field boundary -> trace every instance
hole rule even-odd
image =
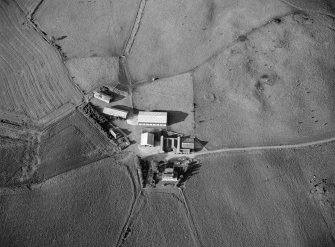
[[[180,197],[181,197],[183,205],[184,205],[186,213],[187,219],[191,234],[192,234],[192,238],[196,247],[204,246],[201,242],[199,235],[195,226],[193,218],[188,206],[188,204],[183,192],[182,189],[178,188]]]
[[[141,0],[137,13],[135,21],[132,28],[131,33],[128,39],[123,52],[124,55],[127,56],[130,54],[131,50],[135,40],[135,38],[140,27],[141,21],[144,14],[144,11],[147,0]]]

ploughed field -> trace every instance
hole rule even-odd
[[[38,120],[52,113],[57,109],[65,105],[73,106],[77,104],[81,101],[82,96],[79,90],[73,85],[68,76],[68,73],[57,50],[45,41],[40,34],[35,31],[33,25],[26,19],[24,14],[13,1],[2,1],[0,5],[0,23],[1,27],[0,40],[0,52],[1,56],[0,63],[0,89],[1,93],[0,102],[0,111],[16,121],[20,122],[22,118],[28,118],[38,123]]]

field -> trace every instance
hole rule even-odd
[[[32,13],[38,5],[40,2],[40,0],[15,0],[15,1],[25,14],[28,15]]]
[[[287,150],[244,152],[200,156],[202,166],[199,173],[188,181],[185,189],[187,201],[203,245],[205,246],[334,246],[334,209],[335,200],[333,188],[335,180],[334,157],[335,143],[321,146]],[[315,189],[314,174],[319,181],[327,180],[330,186],[318,193],[312,193]]]
[[[0,89],[1,93],[0,102],[0,108],[1,112],[19,115],[30,118],[35,121],[53,113],[57,109],[66,104],[77,105],[81,100],[81,93],[73,85],[68,77],[66,69],[61,60],[60,56],[52,46],[51,46],[35,31],[30,23],[26,21],[23,14],[16,4],[12,1],[1,1],[0,6],[0,22],[1,28],[0,41],[0,52],[1,56],[0,65]]]
[[[335,61],[329,50],[335,49],[335,38],[332,30],[312,16],[301,14],[294,14],[272,22],[246,36],[244,40],[237,43],[199,67],[194,72],[194,96],[197,107],[195,113],[196,133],[199,138],[209,142],[207,146],[209,148],[279,144],[300,142],[307,138],[318,138],[323,135],[329,135],[334,132],[335,126],[333,107],[335,90],[333,83],[335,72],[332,68]]]
[[[42,180],[52,177],[78,167],[86,165],[98,159],[113,155],[115,153],[114,146],[106,139],[101,134],[81,113],[76,111],[63,119],[61,121],[49,126],[43,133],[41,137],[40,159],[41,163],[37,171],[38,177]]]
[[[0,196],[0,240],[1,246],[115,246],[123,225],[129,212],[131,201],[134,196],[130,177],[115,158],[109,158],[56,177],[47,181],[37,188],[27,193]]]
[[[119,68],[119,59],[116,57],[92,57],[88,58],[76,58],[67,60],[65,63],[75,83],[86,93],[91,91],[103,85],[111,85],[115,84],[118,80]]]
[[[142,21],[129,57],[129,70],[134,81],[147,80],[153,77],[163,77],[175,75],[192,69],[202,63],[223,48],[227,46],[241,35],[261,25],[274,17],[284,15],[292,10],[289,6],[279,1],[273,0],[268,1],[228,0],[223,1],[215,0],[189,0],[185,1],[173,0],[169,1],[161,0],[149,0],[146,4]]]
[[[148,84],[139,84],[133,91],[133,104],[136,109],[150,111],[168,111],[168,124],[170,129],[177,132],[187,134],[193,134],[194,125],[193,84],[192,76],[189,72],[178,76],[157,80]]]
[[[122,56],[123,48],[130,34],[136,15],[140,0],[130,0],[120,1],[116,0],[90,1],[85,2],[80,0],[69,1],[65,0],[46,0],[41,5],[34,16],[34,20],[43,31],[50,37],[54,37],[56,44],[61,46],[62,50],[68,58],[79,58],[96,56],[101,57]]]
[[[154,247],[159,246],[165,247],[172,246],[195,246],[187,219],[187,216],[181,199],[177,193],[168,193],[151,191],[144,194],[141,206],[137,212],[137,217],[135,217],[130,227],[130,232],[125,241],[123,246],[135,246],[139,247],[150,246]]]
[[[7,137],[0,136],[0,186],[10,186],[22,182],[26,182],[31,176],[34,171],[34,169],[38,162],[36,157],[37,151],[37,141],[32,136],[28,139],[15,139]]]
[[[263,246],[326,247],[335,246],[335,39],[335,0],[87,0],[0,0],[0,246],[55,246],[178,247]],[[180,178],[179,187],[149,186],[143,188],[143,179],[138,154],[145,160],[181,160],[181,155],[159,152],[158,137],[154,148],[139,147],[141,132],[151,129],[127,124],[135,120],[137,111],[163,111],[168,113],[168,129],[201,140],[195,144],[202,147],[184,157],[197,159]],[[100,113],[104,107],[114,107],[129,111],[128,120],[109,118],[131,141],[131,146],[121,151],[81,111],[81,105],[88,102]],[[103,85],[113,86],[118,84],[129,92],[129,97],[113,94],[113,102],[105,103],[90,95]]]
[[[335,5],[334,1],[330,0],[281,0],[299,9],[314,12],[321,13],[325,15],[334,16],[335,14]]]

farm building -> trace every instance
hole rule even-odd
[[[194,138],[185,138],[182,142],[182,149],[187,149],[194,150],[195,145],[194,140]]]
[[[112,97],[103,93],[99,92],[96,92],[96,90],[93,94],[94,98],[96,98],[104,102],[109,104],[112,100]]]
[[[140,111],[138,115],[138,125],[151,126],[155,126],[166,127],[167,125],[167,112],[148,112]]]
[[[111,116],[119,117],[125,119],[127,118],[128,112],[129,111],[121,110],[116,108],[110,107],[104,107],[103,109],[103,113]]]
[[[166,168],[164,171],[163,175],[162,176],[162,182],[172,182],[177,183],[178,181],[179,180],[175,177],[174,176],[174,169],[172,168]]]
[[[154,145],[154,135],[153,133],[145,132],[147,133],[142,133],[141,136],[141,146],[146,146],[153,147]]]

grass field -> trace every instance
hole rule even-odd
[[[67,60],[65,63],[75,83],[86,93],[91,91],[103,85],[112,85],[118,83],[119,65],[119,59],[116,57],[91,57],[89,58],[76,58]]]
[[[294,14],[268,24],[260,29],[256,30],[239,42],[210,60],[195,70],[194,75],[194,84],[195,102],[197,106],[195,110],[196,134],[201,139],[209,142],[207,147],[212,148],[255,145],[268,145],[299,142],[307,137],[314,138],[331,133],[335,130],[333,109],[335,89],[333,82],[335,72],[332,68],[335,63],[335,59],[328,51],[335,49],[335,40],[333,31],[313,17],[302,14]]]
[[[56,177],[45,182],[42,186],[28,193],[0,196],[0,240],[1,246],[115,246],[125,220],[128,215],[131,201],[134,196],[130,178],[114,158],[109,158]]]
[[[14,128],[11,126],[0,124],[0,187],[17,185],[22,183],[26,183],[33,178],[33,176],[39,163],[38,156],[38,133],[35,133],[22,128]]]
[[[168,111],[168,123],[171,130],[181,133],[188,134],[193,134],[194,126],[193,85],[193,81],[191,73],[185,73],[185,74],[163,79],[157,80],[151,83],[140,85],[133,90],[133,101],[134,107],[140,110],[153,111]]]
[[[291,9],[288,5],[276,0],[265,1],[259,0],[254,1],[244,0],[219,0],[189,0],[185,1],[173,0],[149,0],[146,4],[143,18],[128,60],[130,72],[135,81],[145,80],[154,77],[170,76],[184,72],[194,68],[210,57],[221,49],[227,46],[241,35],[262,24],[274,17],[288,13]]]
[[[135,218],[130,227],[131,230],[123,245],[128,247],[135,246],[139,247],[150,246],[154,247],[159,246],[165,247],[172,246],[195,246],[191,236],[192,236],[188,223],[184,207],[181,200],[177,194],[172,193],[156,192],[153,191],[146,193],[143,199],[145,201],[138,213],[138,216]]]
[[[47,33],[49,37],[54,37],[57,44],[61,46],[63,51],[68,58],[80,57],[103,56],[101,57],[112,56],[117,56],[122,55],[123,48],[130,34],[136,15],[140,0],[132,0],[120,1],[116,0],[88,1],[75,0],[70,2],[66,0],[45,0],[34,16],[35,21],[42,30]]]
[[[28,15],[32,13],[38,5],[40,2],[40,0],[15,0],[15,1],[26,15]]]
[[[322,146],[288,150],[243,152],[198,156],[202,163],[201,171],[188,181],[185,190],[188,203],[201,239],[204,246],[330,246],[334,245],[334,208],[328,206],[335,204],[334,196],[326,205],[311,193],[313,186],[312,182],[314,175],[321,179],[326,179],[334,184],[335,180],[334,157],[334,144],[327,144]],[[320,196],[334,195],[332,190],[326,191]]]
[[[23,13],[13,1],[1,1],[0,6],[0,24],[2,28],[0,35],[0,52],[1,56],[0,63],[0,78],[1,82],[0,87],[1,94],[0,99],[0,110],[6,112],[13,112],[37,120],[48,115],[66,103],[77,104],[81,101],[81,93],[74,87],[69,78],[60,56],[53,47],[48,44],[32,27],[26,20]]]
[[[96,160],[107,156],[111,156],[115,151],[113,145],[105,139],[97,129],[79,112],[75,111],[64,119],[48,127],[43,133],[41,140],[40,156],[41,162],[40,166],[37,172],[40,179],[46,179],[90,163]]]
[[[281,0],[299,9],[305,10],[308,11],[321,13],[327,15],[334,16],[335,14],[335,5],[334,1],[330,0]]]

